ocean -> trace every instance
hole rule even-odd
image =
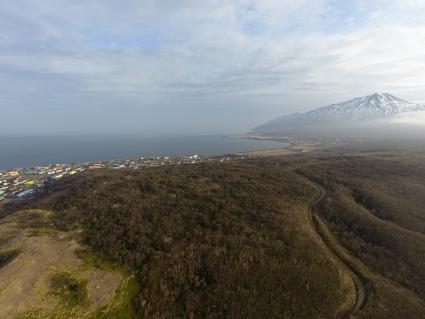
[[[0,137],[0,169],[5,169],[59,163],[88,162],[95,161],[160,156],[179,156],[196,154],[206,156],[265,149],[288,147],[287,143],[283,142],[264,140],[238,139],[221,136],[211,135],[207,136],[183,136],[144,138],[128,137],[10,137]]]

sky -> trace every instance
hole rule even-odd
[[[425,103],[425,0],[263,0],[259,1],[249,0],[90,0],[13,0],[0,3],[0,135],[81,135],[124,134],[147,135],[241,133],[278,116],[307,110],[378,91],[386,92],[414,102]]]

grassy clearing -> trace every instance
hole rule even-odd
[[[129,270],[104,259],[98,254],[88,252],[85,246],[75,244],[75,240],[80,237],[78,231],[64,232],[58,229],[53,221],[55,213],[49,210],[31,209],[17,212],[0,221],[0,266],[5,266],[24,249],[30,257],[34,254],[38,255],[47,251],[51,252],[52,256],[61,256],[63,251],[67,250],[67,254],[61,257],[72,264],[63,263],[60,258],[52,257],[61,264],[53,263],[52,269],[46,268],[46,272],[40,272],[34,284],[34,289],[26,289],[15,299],[10,299],[10,303],[16,303],[18,309],[17,318],[24,319],[48,319],[65,318],[76,319],[119,318],[128,319],[133,318],[132,302],[139,291],[138,282]],[[25,267],[25,275],[30,271],[39,271],[39,264],[34,264],[32,268]],[[63,243],[63,247],[59,245],[45,249],[41,245],[48,244],[52,242],[56,243]],[[23,244],[23,248],[19,247],[8,247],[10,242],[18,242]],[[93,301],[88,289],[90,284],[96,297]],[[17,305],[22,299],[35,301],[30,303],[23,303],[21,307]],[[105,296],[99,304],[99,295]],[[76,255],[68,250],[76,249]],[[43,263],[43,259],[37,259],[37,263]],[[35,247],[41,251],[34,251]],[[110,274],[117,273],[117,277]],[[46,241],[46,237],[52,239]],[[112,282],[108,281],[112,276]]]
[[[49,281],[49,289],[51,294],[56,297],[64,304],[69,307],[81,305],[86,305],[90,302],[88,301],[87,288],[87,280],[70,271],[66,270],[57,270],[50,276]]]
[[[124,279],[121,283],[117,291],[115,296],[111,302],[107,306],[102,309],[98,310],[94,312],[91,318],[96,319],[130,319],[134,318],[134,314],[132,306],[132,303],[134,299],[140,291],[140,287],[136,278],[133,274]]]
[[[1,242],[1,238],[5,236],[6,232],[10,234],[5,238],[10,238],[11,235],[30,236],[53,235],[59,233],[53,222],[54,212],[46,210],[36,209],[30,209],[28,210],[20,211],[10,215],[3,220],[0,224],[0,244]]]
[[[127,267],[123,266],[113,261],[109,260],[102,256],[98,253],[92,251],[87,248],[79,251],[79,256],[82,260],[82,264],[80,267],[81,270],[98,270],[112,272],[116,272],[129,274],[132,271]]]
[[[20,311],[16,318],[19,319],[98,319],[134,319],[132,306],[132,302],[139,291],[139,286],[137,281],[133,275],[128,275],[120,284],[112,300],[105,307],[97,308],[90,304],[87,298],[87,281],[79,275],[66,270],[55,272],[51,278],[51,285],[50,290],[45,293],[43,298],[47,305],[55,305],[50,307],[35,306]],[[59,301],[56,305],[54,301]]]
[[[42,301],[40,304],[19,311],[16,319],[55,319],[59,318],[74,319],[129,319],[134,318],[133,303],[134,299],[140,291],[138,281],[134,275],[126,268],[120,267],[113,263],[103,259],[96,254],[84,251],[81,253],[82,263],[79,267],[71,269],[67,268],[53,269],[48,279],[47,287],[39,284],[36,291]],[[113,272],[117,272],[124,276],[109,302],[105,306],[99,307],[93,304],[88,298],[87,287],[89,283],[87,275],[90,271]]]

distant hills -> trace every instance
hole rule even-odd
[[[347,101],[315,109],[306,113],[297,113],[280,117],[264,124],[254,128],[254,132],[286,132],[308,132],[319,131],[323,132],[342,131],[349,131],[354,132],[360,129],[381,127],[393,119],[401,114],[409,114],[409,112],[416,112],[425,111],[425,105],[417,104],[404,100],[387,93],[376,93],[371,95],[352,99]]]

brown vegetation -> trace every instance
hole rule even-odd
[[[425,213],[423,209],[425,202],[425,167],[422,156],[417,155],[401,156],[393,156],[389,154],[376,154],[367,156],[353,156],[342,158],[333,158],[321,159],[314,164],[303,168],[302,172],[326,187],[328,196],[320,208],[321,216],[327,221],[338,240],[359,263],[366,267],[374,288],[368,306],[358,314],[359,318],[404,318],[423,318],[425,313]]]
[[[212,164],[150,169],[139,171],[98,171],[71,178],[57,185],[41,198],[37,204],[57,211],[57,226],[66,229],[83,227],[84,241],[103,256],[130,266],[138,271],[140,283],[143,288],[135,303],[135,311],[141,318],[264,318],[334,318],[345,302],[347,292],[335,266],[312,239],[310,226],[306,224],[307,208],[316,190],[291,171],[287,163],[273,160],[254,160],[238,163]]]
[[[131,268],[137,273],[137,280],[142,288],[134,299],[133,317],[145,318],[338,318],[352,302],[353,286],[331,252],[338,255],[360,276],[368,297],[365,306],[355,314],[356,318],[423,318],[425,313],[425,216],[423,212],[425,201],[425,166],[421,154],[377,154],[369,153],[337,157],[332,154],[296,156],[280,158],[259,158],[240,162],[216,163],[135,170],[96,170],[65,179],[51,187],[30,204],[34,207],[49,209],[56,212],[51,221],[58,230],[81,232],[82,244],[101,257]],[[330,250],[325,249],[309,223],[308,210],[318,191],[307,179],[317,182],[326,189],[326,197],[318,206],[319,216],[316,220]]]

